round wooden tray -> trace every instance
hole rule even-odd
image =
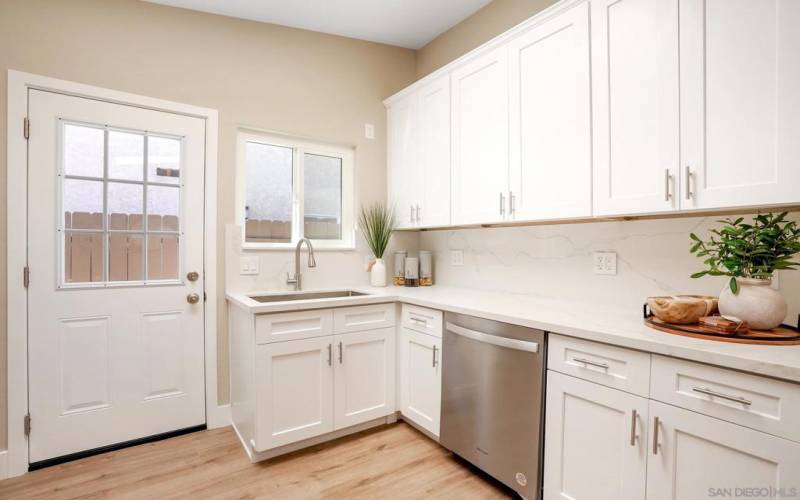
[[[796,328],[786,324],[771,330],[751,330],[741,333],[728,334],[711,331],[697,324],[681,325],[667,323],[651,315],[645,316],[645,324],[657,330],[672,334],[695,338],[735,343],[761,345],[800,345],[800,331]]]

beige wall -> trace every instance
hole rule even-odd
[[[225,224],[234,221],[233,183],[236,127],[243,124],[357,146],[358,201],[367,202],[385,198],[385,112],[381,100],[412,82],[416,71],[414,51],[328,35],[165,7],[132,0],[1,0],[0,9],[0,198],[6,199],[6,137],[7,69],[13,69],[220,110],[218,242],[220,293],[224,285],[222,244]],[[6,318],[6,201],[0,202],[0,317]],[[6,342],[5,321],[0,321],[0,449],[5,448],[5,350]],[[318,258],[321,267],[331,260],[355,273],[362,271],[364,254],[360,252],[328,253]],[[221,295],[217,299],[220,333],[220,359],[227,360],[224,302]],[[376,124],[376,140],[365,140],[363,136],[364,122]],[[227,363],[221,363],[220,387],[227,388]],[[286,260],[288,254],[276,253],[274,259]]]
[[[459,24],[442,34],[418,51],[416,68],[418,79],[424,76],[522,22],[549,6],[557,2],[555,0],[495,0]]]

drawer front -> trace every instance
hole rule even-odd
[[[256,343],[259,344],[316,337],[333,334],[333,315],[331,309],[324,309],[307,311],[260,315],[256,316]]]
[[[404,304],[402,307],[402,326],[409,329],[434,336],[438,338],[442,337],[443,316],[442,311]]]
[[[653,355],[651,399],[653,399],[715,417],[798,442],[800,441],[800,385],[683,360]]]
[[[619,347],[553,334],[549,334],[548,346],[548,368],[563,373],[645,397],[649,396],[650,374],[650,354]]]
[[[333,311],[334,325],[334,333],[348,333],[389,327],[395,325],[395,304],[389,303],[336,309]]]

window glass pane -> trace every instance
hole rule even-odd
[[[181,142],[179,139],[167,138],[148,136],[148,182],[154,182],[176,184],[180,184]]]
[[[148,225],[148,229],[156,231],[166,230],[163,219],[170,218],[166,225],[176,227],[179,214],[179,198],[180,192],[178,187],[156,186],[148,186],[147,197]]]
[[[101,233],[75,233],[67,231],[64,236],[64,283],[78,283],[99,282],[103,281],[103,248],[105,235]]]
[[[143,280],[144,256],[143,251],[143,235],[139,234],[109,234],[109,249],[108,253],[109,263],[109,281],[139,281]]]
[[[304,201],[304,236],[311,239],[341,239],[342,191],[342,162],[341,158],[311,154],[306,153],[304,157],[303,191]]]
[[[168,235],[148,234],[147,239],[148,250],[147,261],[147,280],[177,279],[179,270],[179,239],[178,235]]]
[[[64,179],[63,186],[63,204],[65,228],[80,229],[102,229],[103,199],[103,183],[99,181],[93,181],[73,179]]]
[[[108,191],[108,201],[109,227],[112,229],[127,229],[141,225],[140,221],[143,213],[143,186],[139,184],[133,184],[109,182],[107,187]]]
[[[103,129],[70,124],[65,124],[64,129],[64,171],[66,175],[70,175],[94,177],[103,177],[104,131]]]
[[[286,147],[247,142],[245,147],[246,193],[245,207],[246,219],[245,237],[247,242],[291,242],[293,183],[293,150]]]
[[[143,177],[144,135],[138,134],[115,131],[109,131],[108,138],[108,158],[109,178],[115,179],[132,180],[141,181]]]

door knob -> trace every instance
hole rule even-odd
[[[200,298],[198,294],[196,293],[192,293],[188,295],[187,296],[187,302],[191,304],[195,304],[199,302]]]
[[[195,271],[194,271],[187,273],[187,279],[192,282],[197,281],[199,278],[199,273]]]

